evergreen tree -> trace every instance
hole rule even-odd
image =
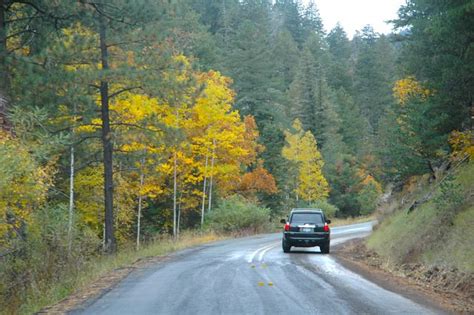
[[[368,128],[368,122],[365,117],[363,117],[359,109],[354,102],[351,96],[341,87],[335,94],[334,101],[336,105],[337,112],[341,120],[340,127],[340,132],[342,136],[344,144],[347,146],[345,152],[362,159],[363,156],[370,152],[370,148],[366,147],[371,145],[368,142],[369,137]]]
[[[436,91],[431,100],[432,105],[431,112],[435,117],[440,117],[435,126],[439,135],[446,135],[454,129],[461,129],[472,128],[472,111],[474,95],[474,52],[472,48],[472,35],[474,31],[474,13],[471,0],[452,0],[440,2],[434,1],[411,0],[399,10],[399,19],[395,21],[395,25],[402,29],[400,36],[403,46],[400,60],[407,75],[413,75],[421,82],[426,82],[429,89]],[[439,146],[444,141],[440,139]]]
[[[276,61],[275,64],[275,76],[280,82],[282,91],[286,91],[289,87],[294,78],[299,59],[299,51],[297,45],[292,36],[290,32],[285,29],[281,29],[276,36],[272,51],[272,59]]]
[[[321,44],[321,40],[318,35],[313,35],[308,40],[303,49],[295,78],[291,84],[289,92],[291,118],[300,120],[305,130],[310,130],[316,137],[320,146],[324,146],[326,142],[326,130],[329,123],[329,115],[328,111],[329,103],[329,90],[326,83],[324,72],[324,53]]]
[[[392,84],[395,80],[393,70],[393,60],[386,57],[390,49],[384,36],[379,37],[370,26],[365,26],[361,34],[357,34],[354,40],[357,46],[357,60],[355,65],[354,80],[354,100],[361,110],[362,114],[369,119],[370,133],[375,134],[378,125],[378,121],[386,109],[393,101],[391,89]]]
[[[304,30],[302,26],[302,19],[300,6],[299,1],[293,0],[277,0],[274,5],[273,12],[277,25],[275,25],[277,29],[285,29],[289,31],[292,37],[300,47],[305,42],[305,37]]]
[[[310,0],[308,4],[303,11],[302,15],[303,17],[302,25],[305,35],[306,40],[310,36],[316,34],[322,37],[325,35],[323,23],[319,13],[319,11],[314,0]]]
[[[352,54],[350,42],[345,32],[341,26],[337,23],[336,27],[331,30],[326,38],[328,43],[330,59],[327,76],[328,85],[332,88],[336,90],[343,87],[346,91],[350,92],[352,88],[351,63],[351,54]]]

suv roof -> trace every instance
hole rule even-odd
[[[322,213],[324,212],[320,209],[312,208],[295,208],[291,210],[291,213],[299,213],[297,212],[304,213],[312,213],[310,212],[317,213]]]

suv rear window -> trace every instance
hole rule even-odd
[[[321,214],[317,213],[293,213],[292,217],[291,218],[291,223],[294,224],[323,224],[323,218]]]

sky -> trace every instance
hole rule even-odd
[[[362,29],[365,25],[370,24],[374,28],[375,32],[386,34],[392,32],[392,25],[385,23],[385,21],[397,18],[397,13],[400,6],[405,4],[407,0],[314,0],[318,8],[326,30],[329,31],[339,22],[351,39],[356,30]],[[303,0],[303,3],[308,3],[310,0]]]

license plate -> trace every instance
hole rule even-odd
[[[304,232],[311,232],[314,230],[311,228],[301,228],[301,231]]]

